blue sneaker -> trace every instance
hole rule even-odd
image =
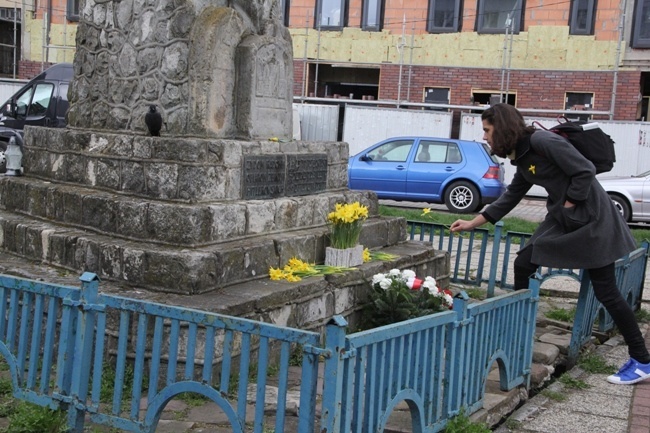
[[[608,382],[616,384],[633,384],[644,380],[650,377],[650,363],[646,364],[640,363],[632,358],[630,358],[620,369],[617,374],[610,375],[607,379]]]

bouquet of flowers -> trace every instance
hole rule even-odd
[[[353,247],[357,245],[363,222],[368,216],[368,208],[358,202],[343,204],[337,203],[334,211],[329,213],[327,219],[330,226],[330,243],[331,247],[339,249],[344,249]]]
[[[405,270],[393,269],[386,273],[375,274],[372,281],[371,300],[364,312],[364,327],[368,329],[451,309],[453,305],[453,299],[449,290],[440,290],[434,278],[430,276],[420,280],[412,270]]]

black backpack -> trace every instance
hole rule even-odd
[[[568,140],[582,155],[593,163],[596,169],[596,174],[611,171],[616,160],[614,142],[609,135],[600,128],[596,122],[574,121],[570,121],[563,117],[558,117],[559,123],[548,130],[538,122],[533,122],[533,124],[562,136]]]

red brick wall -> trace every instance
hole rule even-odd
[[[563,110],[566,92],[578,92],[593,93],[594,110],[609,111],[612,99],[613,71],[569,71],[513,70],[510,74],[509,92],[516,93],[517,107],[538,109]],[[450,87],[450,104],[455,105],[468,105],[473,91],[498,91],[501,86],[501,70],[493,69],[414,66],[412,69],[410,93],[412,102],[423,102],[423,92],[425,87]],[[636,116],[641,73],[637,71],[618,71],[615,107],[615,120],[636,120]],[[379,99],[396,99],[398,93],[399,65],[381,65]],[[408,68],[403,68],[401,97],[405,97],[407,93],[408,77]]]
[[[18,66],[18,78],[28,80],[33,78],[39,74],[46,69],[53,65],[55,63],[43,63],[34,61],[20,60]]]

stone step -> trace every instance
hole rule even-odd
[[[61,128],[26,128],[23,165],[28,175],[51,181],[63,182],[151,199],[162,199],[179,202],[211,202],[217,200],[240,200],[269,198],[281,196],[298,196],[347,188],[348,147],[346,143],[332,142],[309,142],[297,141],[283,142],[187,137],[148,137],[134,134]]]
[[[293,256],[312,263],[323,263],[328,227],[305,229],[295,232],[265,234],[229,242],[194,248],[177,247],[141,241],[120,239],[74,227],[69,227],[0,210],[0,247],[4,251],[81,274],[85,271],[96,273],[99,277],[131,287],[137,287],[152,291],[185,294],[204,293],[267,277],[270,267],[283,267]],[[361,234],[360,243],[368,248],[375,249],[398,244],[406,239],[405,219],[399,218],[373,217],[367,220]]]
[[[148,199],[63,183],[48,182],[28,177],[2,177],[0,181],[0,205],[5,210],[90,232],[118,237],[126,240],[151,242],[174,246],[205,246],[272,233],[279,233],[311,228],[321,228],[326,224],[327,214],[333,210],[336,203],[360,202],[368,207],[370,216],[378,216],[378,205],[375,194],[369,191],[352,191],[346,190],[326,192],[311,195],[260,200],[226,200],[194,204]]]

